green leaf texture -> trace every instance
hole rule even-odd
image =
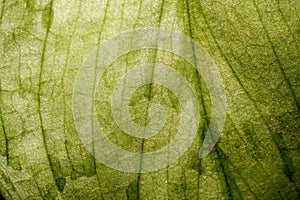
[[[296,0],[196,0],[81,0],[75,1],[15,0],[2,0],[0,6],[0,191],[6,199],[187,199],[300,199],[300,48],[300,1]],[[110,140],[118,146],[131,152],[148,152],[156,150],[168,144],[176,134],[180,111],[180,106],[176,97],[171,91],[164,87],[154,84],[145,85],[137,90],[130,100],[130,112],[133,121],[142,126],[149,124],[148,109],[150,104],[159,103],[165,108],[168,118],[164,127],[155,137],[144,139],[132,137],[120,130],[114,120],[111,109],[110,98],[116,83],[125,73],[136,65],[147,63],[160,63],[172,67],[189,81],[190,85],[198,96],[201,118],[197,135],[188,151],[173,164],[155,172],[139,174],[124,173],[106,166],[95,159],[84,147],[75,128],[72,112],[72,99],[74,83],[82,63],[92,50],[111,37],[125,31],[144,27],[159,27],[180,32],[192,38],[209,53],[217,65],[224,82],[228,103],[225,126],[217,144],[207,157],[199,160],[198,153],[209,125],[211,108],[209,95],[205,82],[192,66],[177,55],[157,49],[133,51],[119,58],[108,67],[98,85],[95,102],[99,122]]]

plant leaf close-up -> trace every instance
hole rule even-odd
[[[283,199],[300,199],[300,20],[300,0],[177,0],[80,0],[76,1],[40,0],[1,0],[0,5],[0,192],[4,199]],[[204,158],[198,156],[211,126],[214,108],[211,87],[201,72],[183,57],[163,48],[134,49],[114,59],[103,72],[97,83],[92,100],[97,121],[105,138],[123,150],[142,155],[159,150],[176,140],[181,125],[183,105],[179,100],[189,93],[184,89],[181,94],[175,94],[172,88],[151,81],[139,86],[127,100],[126,108],[133,124],[139,127],[151,127],[156,125],[152,120],[152,115],[164,122],[155,135],[143,138],[133,136],[117,122],[112,98],[121,80],[138,66],[145,66],[149,63],[154,64],[153,71],[145,79],[157,80],[159,66],[164,65],[181,75],[196,98],[199,117],[195,137],[189,138],[190,144],[186,151],[175,160],[156,170],[143,173],[142,168],[146,161],[141,155],[138,167],[134,162],[126,166],[129,171],[122,171],[107,165],[96,157],[94,150],[103,148],[92,141],[91,149],[85,145],[76,125],[81,120],[74,117],[77,111],[74,102],[85,105],[73,95],[76,91],[84,96],[85,92],[75,87],[84,62],[89,63],[88,59],[92,52],[111,38],[132,30],[145,29],[150,27],[180,33],[190,38],[205,50],[216,66],[226,93],[226,111],[224,125],[215,146]],[[165,37],[161,44],[174,43],[172,47],[178,48],[175,40]],[[165,119],[152,106],[158,104],[163,108]],[[182,141],[176,148],[167,151],[179,151],[186,141]],[[110,46],[111,50],[128,48],[120,43],[118,47]],[[98,57],[109,59],[113,53],[108,52]],[[191,58],[195,57],[194,45],[190,45]],[[168,82],[177,81],[171,75],[165,78]],[[169,162],[156,156],[156,163]],[[142,77],[142,73],[135,77],[137,81]],[[183,132],[193,128],[184,126]],[[129,170],[140,168],[135,174]],[[84,128],[90,125],[81,123]],[[87,82],[95,81],[87,78]]]

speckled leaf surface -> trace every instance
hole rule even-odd
[[[269,0],[265,1],[253,0],[228,0],[224,1],[194,0],[173,1],[169,0],[102,0],[57,1],[29,0],[3,0],[0,4],[0,127],[0,192],[7,199],[299,199],[300,195],[300,102],[300,2],[296,0]],[[197,156],[209,124],[211,108],[209,96],[205,82],[192,66],[177,55],[157,49],[133,51],[119,58],[108,67],[98,85],[95,100],[98,120],[110,140],[124,149],[135,152],[149,152],[165,146],[174,136],[177,130],[179,107],[178,100],[170,90],[159,85],[145,85],[136,91],[130,101],[130,111],[133,121],[141,125],[149,124],[148,113],[149,104],[160,103],[165,109],[168,118],[164,127],[155,137],[147,139],[135,138],[124,133],[115,123],[110,106],[110,97],[117,80],[134,66],[145,63],[162,63],[173,68],[188,80],[192,89],[197,93],[201,117],[197,136],[187,152],[170,166],[151,173],[135,174],[120,172],[104,165],[93,157],[83,145],[75,128],[72,112],[72,98],[75,79],[83,61],[92,50],[111,37],[125,31],[145,27],[159,27],[183,33],[192,38],[206,49],[217,65],[224,82],[228,104],[225,126],[217,144],[209,155],[201,160]]]

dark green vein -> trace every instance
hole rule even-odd
[[[121,5],[121,29],[122,29],[124,21],[124,16],[125,6],[125,2],[123,1]]]
[[[291,6],[292,9],[293,7],[293,11],[294,10],[296,15],[297,15],[299,21],[300,19],[299,11],[297,11],[295,6]],[[288,1],[287,5],[288,3],[288,5],[292,5],[292,3],[295,3],[293,1],[289,0]],[[284,2],[286,1],[281,1]]]
[[[267,29],[263,21],[263,18],[261,14],[258,6],[255,0],[252,0],[253,3],[259,18],[260,22],[261,23],[267,38],[271,46],[272,51],[276,59],[276,61],[281,72],[284,80],[285,80],[292,95],[295,103],[299,113],[300,111],[300,105],[296,96],[295,92],[292,87],[292,85],[285,72],[283,65],[273,44],[271,38]],[[284,164],[284,170],[286,175],[291,182],[295,183],[295,181],[293,177],[294,173],[295,173],[293,169],[294,168],[294,164],[292,160],[280,147],[276,139],[273,139],[279,151]],[[296,183],[296,188],[298,195],[299,199],[300,197],[300,189]],[[286,161],[289,160],[289,162]]]
[[[33,175],[33,180],[38,190],[40,197],[42,197],[43,196],[43,192],[41,187],[39,185],[36,179],[37,178],[35,178],[38,173],[34,173],[34,168],[33,170],[32,166],[29,167],[30,169],[33,173],[32,177]]]
[[[203,92],[202,83],[202,79],[197,69],[194,70],[194,71],[197,75],[197,82],[199,86],[199,92],[200,102],[203,109],[203,114],[204,120],[202,121],[203,120],[200,121],[204,123],[202,125],[205,127],[208,124],[209,120],[208,114],[207,111],[205,104]],[[191,15],[189,5],[190,7],[188,0],[186,0],[188,22],[188,26],[189,36],[193,39],[194,39],[192,27],[191,20]],[[195,53],[195,47],[193,42],[191,42],[192,47],[193,55],[194,66],[198,66],[198,65]],[[205,128],[203,128],[200,136],[203,141],[204,137]]]
[[[70,157],[70,153],[68,147],[66,137],[67,137],[66,133],[67,125],[67,120],[66,97],[65,84],[64,80],[66,72],[66,69],[68,65],[70,49],[71,47],[72,41],[75,31],[76,30],[73,30],[69,42],[66,55],[66,61],[64,65],[62,74],[61,79],[61,87],[63,91],[62,93],[63,107],[63,112],[64,110],[63,117],[63,126],[64,126],[63,130],[64,138],[65,140],[64,145],[69,163],[70,163],[72,172],[75,171],[73,164],[71,161]],[[76,25],[79,18],[80,10],[81,10],[82,0],[80,0],[79,3],[79,8],[78,8],[74,22],[75,26]],[[60,191],[62,192],[65,186],[65,182],[66,183],[62,173],[61,173],[60,177],[57,178],[57,180],[64,180],[64,181],[61,181]]]
[[[42,52],[40,60],[40,64],[39,81],[38,93],[37,97],[38,103],[38,112],[40,124],[42,135],[43,142],[46,153],[53,179],[58,190],[59,190],[60,187],[58,182],[56,180],[56,173],[54,168],[53,165],[50,154],[49,153],[48,144],[47,146],[46,132],[43,124],[43,120],[41,108],[41,98],[42,92],[41,94],[42,82],[42,78],[43,70],[45,63],[45,57],[47,45],[47,42],[51,26],[52,22],[53,12],[53,1],[55,0],[51,0],[49,4],[49,9],[48,13],[50,17],[48,19],[47,23],[46,32],[42,49]]]
[[[226,188],[226,193],[229,199],[233,199],[231,188],[231,186],[230,186],[227,172],[224,167],[223,159],[221,159],[220,150],[221,149],[217,146],[219,145],[217,143],[216,146],[214,150],[214,152],[216,152],[217,157],[219,161],[219,166],[223,175],[224,175],[224,180]],[[204,103],[203,96],[202,94],[201,97],[203,102],[202,104],[204,111],[205,114],[204,119],[207,125],[208,123],[209,125],[209,121],[207,115],[206,107]],[[202,7],[201,1],[199,1],[199,8],[201,9],[200,11],[205,17],[204,11]],[[190,25],[190,36],[193,38],[192,32],[191,25]],[[196,61],[196,58],[194,54],[194,60]],[[191,24],[190,19],[189,17],[189,25],[190,23]],[[190,12],[188,6],[188,12]],[[201,86],[201,82],[199,86],[200,88]],[[194,48],[193,51],[194,53]],[[198,77],[200,76],[199,74]],[[196,64],[198,63],[194,63]],[[206,23],[207,25],[207,22]]]
[[[226,157],[225,159],[222,153],[221,155],[221,149],[218,144],[216,144],[215,149],[215,151],[217,155],[217,159],[219,163],[219,168],[220,168],[222,173],[224,176],[224,180],[226,188],[226,193],[229,199],[233,199],[233,196],[230,182],[229,181],[229,176],[228,172],[225,168],[224,163],[226,159]]]
[[[139,173],[137,177],[136,184],[136,189],[137,191],[136,196],[137,194],[136,198],[139,199],[140,197],[140,184],[141,174]],[[136,27],[138,24],[140,17],[140,15],[142,7],[142,0],[140,0],[139,3],[139,7],[137,15],[137,18],[135,23],[133,27],[133,28],[137,28]],[[144,140],[142,140],[141,149],[142,147],[142,151],[143,153],[144,141]],[[142,157],[140,160],[140,171],[141,169]],[[126,60],[126,65],[127,63],[127,58]]]
[[[138,24],[139,18],[140,20],[140,16],[142,5],[142,0],[140,0],[139,3],[139,9],[137,13],[137,18],[135,23],[133,27],[134,27],[135,29]]]
[[[224,173],[224,177],[226,185],[226,186],[229,190],[227,191],[229,194],[230,199],[234,199],[233,192],[234,191],[236,191],[238,196],[238,199],[242,199],[242,194],[237,184],[236,183],[234,177],[233,179],[231,174],[231,176],[229,175],[230,171],[226,168],[228,168],[226,164],[228,162],[229,158],[221,148],[217,145],[216,148],[217,156],[220,163],[220,166],[222,170]],[[255,195],[253,192],[252,195],[253,193],[255,197]],[[233,190],[234,189],[236,190]]]
[[[255,109],[258,113],[260,117],[263,121],[268,130],[268,131],[271,135],[273,141],[276,145],[280,156],[283,162],[284,168],[285,169],[289,169],[289,166],[284,161],[283,155],[281,151],[281,150],[277,144],[277,143],[274,138],[274,136],[269,125],[266,121],[261,111],[257,105],[257,104],[243,84],[237,73],[234,69],[231,63],[225,55],[225,54],[219,44],[206,18],[206,16],[203,12],[203,8],[201,7],[204,19],[206,24],[217,47],[218,48],[221,55],[223,57],[225,61],[228,65],[233,75],[237,81],[241,88],[245,93],[247,97],[253,104]]]
[[[205,130],[206,132],[206,126],[209,120],[208,119],[207,112],[202,91],[202,86],[201,81],[202,83],[201,77],[199,74],[199,73],[195,68],[195,72],[197,75],[197,82],[199,86],[199,89],[200,103],[203,110],[203,116],[204,120],[202,120],[199,122],[203,124],[200,125],[200,128],[203,127],[201,132],[198,129],[199,135],[199,143],[204,140]],[[194,38],[193,36],[191,20],[191,16],[190,9],[189,0],[186,0],[186,7],[187,13],[188,27],[189,35],[192,39]],[[193,50],[193,56],[194,66],[198,66],[197,59],[196,59],[194,43],[192,41],[191,43]],[[198,172],[198,177],[197,182],[198,188],[200,187],[200,183],[199,178],[200,178],[200,174]],[[199,162],[199,168],[201,168],[201,159]],[[197,199],[199,196],[199,190],[197,190]]]
[[[143,156],[145,139],[143,137],[141,144],[141,152],[139,168],[140,169],[138,174],[137,181],[137,199],[140,199],[140,191],[141,177],[141,173],[143,160]],[[149,89],[147,96],[148,100],[146,110],[149,110],[150,106],[150,102],[152,94],[153,86],[152,82],[151,84],[150,82]],[[159,11],[160,14],[158,18],[158,27],[162,26],[161,25],[162,17],[163,14],[165,1],[163,0],[162,0],[161,7]],[[156,62],[157,58],[158,51],[156,47],[155,51],[153,61],[154,59],[154,63]],[[151,82],[153,81],[153,77],[155,68],[155,65],[154,65],[151,72]],[[149,119],[148,113],[145,113],[146,117],[146,119],[144,125],[145,127],[146,125],[146,124]]]
[[[295,37],[295,36],[292,31],[287,19],[283,13],[281,7],[280,8],[280,4],[279,0],[276,0],[276,4],[279,12],[286,26],[291,34],[292,37],[295,43],[294,44],[299,52],[299,46],[296,38]]]
[[[109,2],[111,1],[107,0],[106,2],[103,19],[102,25],[101,25],[99,34],[97,44],[98,48],[101,42],[101,39],[102,33],[104,30],[104,26],[106,22],[108,9],[110,5]],[[92,151],[93,159],[95,170],[97,180],[99,188],[100,188],[101,195],[101,199],[104,199],[103,192],[101,190],[101,181],[99,176],[97,172],[97,165],[95,155],[95,144],[93,139],[92,146]],[[95,86],[97,78],[96,75],[96,67],[94,70],[94,75],[93,82]],[[95,64],[97,65],[99,59],[99,55],[97,53]],[[92,103],[92,107],[91,110],[92,110],[96,109],[93,107],[95,106],[94,103]],[[92,130],[92,134],[94,134],[94,130]],[[92,102],[94,102],[94,98],[93,100]],[[93,123],[92,126],[93,127],[94,127]],[[94,138],[94,136],[91,137]],[[94,122],[93,120],[92,123]]]
[[[287,84],[291,94],[292,94],[294,101],[298,110],[299,113],[300,111],[300,104],[297,98],[294,90],[291,83],[286,74],[285,70],[276,50],[273,44],[270,36],[265,24],[264,23],[263,18],[260,11],[259,10],[257,3],[256,4],[255,0],[252,0],[253,3],[259,18],[260,22],[262,25],[264,31],[269,42],[273,53],[276,59],[276,61],[281,72],[284,80],[285,80]]]
[[[234,165],[231,161],[229,156],[226,160],[234,169],[236,174],[237,173],[238,174],[240,179],[243,180],[243,181],[251,193],[255,198],[256,199],[258,199],[257,195],[254,192],[251,188],[249,184],[244,178],[240,172],[240,170],[234,166]],[[240,130],[239,130],[230,116],[230,115],[227,114],[227,118],[231,123],[234,129],[235,130],[239,133],[240,133]],[[248,148],[247,143],[242,137],[241,135],[242,134],[238,134],[243,143],[247,146],[245,147]],[[258,160],[256,157],[252,156],[256,162],[258,162],[259,165],[263,168],[262,164]]]
[[[140,178],[138,176],[141,176],[139,175],[138,174],[137,178],[136,180],[129,184],[127,190],[126,188],[126,193],[127,199],[138,199],[139,197],[139,182]],[[141,10],[142,4],[142,0],[139,1],[139,6],[137,14],[137,17],[135,22],[133,26],[133,30],[136,29],[136,28],[138,24]],[[128,59],[128,54],[126,54],[126,56],[125,63],[126,61],[125,67],[126,65],[125,73],[127,73],[128,69],[128,64],[129,66]],[[124,4],[122,4],[122,28],[123,26],[123,19],[124,9]],[[124,90],[122,93],[122,101],[123,103],[124,95]],[[126,85],[126,79],[124,79],[123,85]]]
[[[2,0],[1,14],[0,17],[0,25],[2,25],[3,18],[4,14],[5,2],[7,0]]]
[[[101,25],[99,34],[97,44],[98,48],[101,42],[101,39],[102,33],[104,29],[107,18],[108,9],[110,5],[110,3],[109,5],[110,0],[107,0],[106,2],[104,14],[102,25]],[[97,165],[95,157],[93,157],[95,170],[98,184],[101,190],[101,182],[99,175],[98,177],[97,169]],[[96,72],[96,66],[94,69],[94,76],[92,82],[93,80],[94,85],[96,85],[96,79],[97,81]],[[93,139],[92,146],[92,155],[95,156],[95,144]],[[97,52],[96,57],[96,59],[95,64],[97,65],[99,59],[99,55]],[[93,111],[95,110],[94,105],[95,107],[94,103],[92,103],[92,107],[91,110]],[[103,192],[101,191],[101,199],[104,199]],[[92,138],[94,138],[94,130],[92,130]],[[92,102],[95,102],[94,101],[94,94],[93,97]],[[93,123],[92,126],[93,127],[94,127]],[[92,123],[94,122],[93,120]]]
[[[21,195],[18,192],[13,182],[10,177],[5,174],[1,169],[0,171],[0,175],[2,179],[3,180],[8,184],[12,187],[11,188],[7,188],[7,193],[12,196],[14,196],[10,193],[13,191],[14,191],[18,199],[21,199]],[[3,188],[2,186],[1,189]]]
[[[0,107],[0,120],[2,125],[1,128],[4,134],[5,140],[5,154],[7,165],[8,167],[9,165],[9,144],[7,132],[5,126],[3,115],[3,111],[1,106]],[[1,80],[0,82],[0,99],[1,105],[4,105],[4,103],[2,101],[2,93]]]

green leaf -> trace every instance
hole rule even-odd
[[[250,1],[238,0],[232,1],[186,0],[182,1],[162,0],[153,1],[149,0],[63,1],[4,1],[0,2],[0,102],[0,192],[7,199],[190,199],[300,199],[300,157],[299,153],[300,113],[300,14],[300,2],[296,0],[284,1],[274,0],[260,1],[256,0]],[[129,102],[129,111],[133,121],[140,126],[148,125],[150,121],[148,113],[150,104],[159,103],[165,108],[167,119],[164,127],[153,137],[146,139],[137,138],[129,135],[119,128],[113,117],[110,99],[117,81],[136,65],[148,63],[160,63],[173,68],[187,80],[198,98],[201,117],[196,137],[186,153],[175,162],[167,167],[151,173],[127,173],[115,170],[103,164],[93,157],[83,144],[76,129],[73,116],[72,99],[75,81],[83,62],[90,53],[103,42],[122,32],[145,27],[157,27],[182,33],[192,38],[206,50],[214,60],[223,79],[228,103],[225,126],[217,144],[206,158],[199,159],[198,154],[209,125],[212,108],[207,86],[203,78],[189,63],[179,56],[159,49],[144,49],[133,51],[116,59],[106,70],[98,84],[95,97],[95,106],[98,121],[108,138],[120,148],[134,152],[150,152],[166,146],[176,135],[180,118],[180,103],[171,90],[158,84],[147,84],[136,90]]]

